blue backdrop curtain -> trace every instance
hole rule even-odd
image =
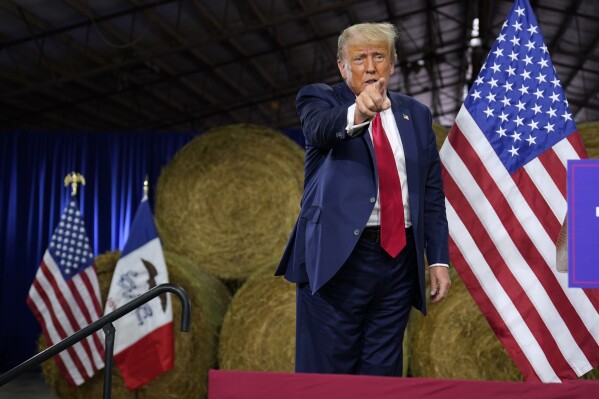
[[[94,254],[121,249],[127,237],[130,222],[143,194],[143,182],[147,174],[151,185],[157,181],[161,167],[168,162],[177,150],[194,136],[189,133],[55,133],[17,131],[0,134],[0,297],[0,370],[6,371],[35,354],[40,328],[26,304],[28,291],[59,218],[71,197],[70,188],[65,188],[63,182],[65,176],[72,171],[80,172],[86,179],[86,186],[81,188],[77,200],[83,215]]]
[[[161,169],[181,147],[194,137],[195,133],[80,133],[32,132],[0,132],[0,372],[6,371],[32,356],[36,353],[36,342],[40,332],[40,327],[26,304],[28,291],[61,214],[70,199],[70,188],[65,188],[63,182],[65,176],[72,171],[80,172],[86,179],[86,186],[80,189],[77,202],[82,213],[94,254],[121,249],[128,236],[130,223],[141,199],[144,177],[148,175],[150,183],[150,203],[153,207],[152,189],[156,184]],[[304,139],[300,129],[289,129],[282,132],[303,147]]]

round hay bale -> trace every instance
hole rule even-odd
[[[303,189],[303,171],[304,149],[279,132],[263,126],[243,124],[215,128],[194,139],[181,149],[162,171],[157,184],[155,214],[156,224],[166,249],[187,256],[211,274],[220,278],[244,280],[254,271],[263,265],[273,263],[280,258],[299,211],[299,204]]]
[[[116,364],[113,365],[112,386],[112,399],[127,398],[145,399],[156,398],[205,398],[207,391],[207,380],[208,370],[216,366],[217,352],[217,338],[224,314],[230,301],[230,294],[222,282],[202,271],[187,258],[165,251],[165,259],[168,266],[170,282],[180,286],[186,291],[191,302],[192,312],[190,332],[184,333],[180,331],[181,304],[177,297],[173,297],[173,304],[175,351],[175,363],[173,368],[134,392],[129,392],[124,385]],[[46,381],[57,396],[63,399],[85,399],[102,397],[104,370],[100,371],[90,380],[76,388],[71,387],[61,375],[54,361],[45,361],[42,366]],[[96,257],[97,271],[102,298],[106,298],[115,266],[120,254],[117,250]],[[47,346],[42,336],[39,348],[44,350]]]
[[[419,312],[413,310],[409,324],[410,338],[409,374],[413,377],[455,379],[512,381],[522,381],[521,374],[493,332],[461,280],[451,268],[452,285],[448,297],[438,304],[428,306],[427,316],[423,317]]]
[[[450,129],[442,125],[433,122],[432,127],[436,137],[436,141],[438,149],[440,149],[444,142],[448,134],[449,130]]]
[[[580,377],[580,379],[589,380],[598,380],[599,378],[599,367],[597,367],[593,369]]]
[[[257,270],[241,287],[234,296],[224,319],[220,337],[218,355],[220,368],[225,369],[290,372],[294,371],[295,345],[295,306],[296,302],[295,293],[295,285],[286,281],[281,277],[273,277],[275,266],[271,264]]]
[[[587,151],[589,158],[599,158],[599,122],[591,122],[587,123],[583,123],[577,124],[577,127]]]
[[[295,285],[289,283],[282,278],[273,276],[275,265],[268,265],[257,270],[237,291],[225,316],[220,337],[218,354],[220,369],[290,372],[294,370],[296,321],[296,294]],[[408,354],[407,345],[409,341],[407,330],[403,343],[404,369],[404,376],[407,375],[408,363]]]

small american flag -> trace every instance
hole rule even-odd
[[[49,345],[56,344],[99,318],[101,313],[99,286],[95,270],[93,256],[83,221],[74,201],[71,201],[61,216],[59,224],[55,230],[29,292],[27,302],[40,324],[45,338]],[[80,385],[95,374],[97,370],[103,368],[103,336],[101,332],[97,332],[57,355],[55,359],[64,378],[72,385]]]
[[[527,380],[554,382],[582,375],[599,364],[599,291],[568,288],[567,275],[556,271],[556,241],[567,212],[566,191],[567,160],[587,157],[535,17],[527,0],[517,0],[459,112],[441,151],[449,226],[451,260],[496,334]]]

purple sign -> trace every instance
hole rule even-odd
[[[568,202],[568,263],[569,287],[592,288],[599,288],[599,163],[599,159],[586,159],[582,160],[568,160],[567,196]]]

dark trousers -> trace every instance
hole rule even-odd
[[[297,284],[296,367],[296,372],[354,374],[392,376],[402,376],[402,342],[411,307],[418,289],[417,264],[413,236],[409,228],[406,248],[394,259],[382,250],[379,243],[361,238],[347,261],[335,276],[313,296],[308,284]]]

